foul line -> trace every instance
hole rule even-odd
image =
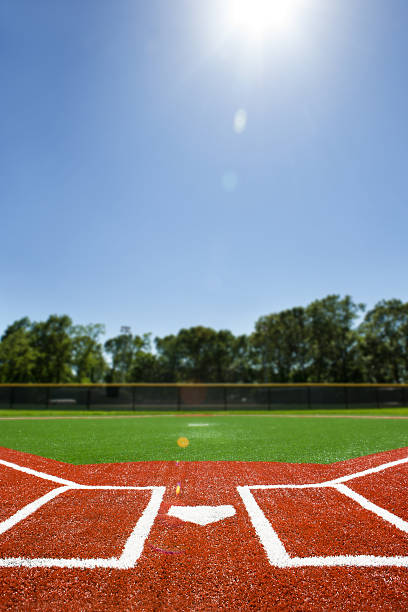
[[[249,485],[249,489],[270,489],[281,488],[300,489],[309,488],[332,487],[335,485],[339,484],[385,470],[408,462],[408,457],[406,457],[401,459],[393,461],[355,473],[319,483],[297,484],[287,484],[265,485]]]

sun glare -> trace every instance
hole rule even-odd
[[[295,15],[297,0],[231,0],[229,7],[229,21],[232,27],[240,29],[248,35],[255,38],[261,38],[269,32],[287,32],[291,29]]]

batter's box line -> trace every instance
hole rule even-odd
[[[290,557],[280,539],[253,496],[251,490],[327,488],[334,489],[353,500],[362,507],[391,524],[401,531],[408,534],[408,523],[399,517],[379,506],[348,487],[343,483],[358,478],[383,471],[408,462],[408,457],[390,462],[352,474],[320,483],[311,483],[298,485],[290,484],[237,486],[237,490],[243,502],[252,524],[272,566],[281,568],[346,566],[367,567],[392,566],[397,567],[408,567],[408,556],[341,555],[336,556]]]
[[[75,568],[92,569],[96,568],[129,569],[135,566],[143,550],[145,542],[149,534],[162,502],[166,488],[162,486],[134,486],[84,485],[9,462],[0,459],[0,464],[15,470],[30,474],[41,479],[65,485],[52,490],[19,510],[12,516],[0,523],[0,534],[4,533],[34,513],[40,508],[60,495],[68,491],[89,490],[152,490],[152,495],[146,507],[127,540],[120,556],[109,558],[35,558],[13,557],[0,559],[0,568],[20,567],[37,568],[41,567],[48,568],[54,567],[59,568]]]

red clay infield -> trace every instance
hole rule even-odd
[[[344,610],[408,610],[408,448],[327,465],[247,462],[149,462],[76,466],[0,448],[0,609],[9,610]],[[279,487],[275,485],[314,485],[325,482],[327,486]],[[179,511],[191,513],[178,519]],[[264,484],[272,488],[250,488]]]

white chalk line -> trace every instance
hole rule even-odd
[[[354,479],[359,478],[391,468],[408,462],[408,457],[406,457],[401,459],[385,463],[378,466],[330,480],[319,483],[297,484],[290,484],[262,485],[250,485],[249,489],[262,489],[285,488],[313,488],[328,487],[346,482]]]
[[[256,501],[250,490],[285,489],[331,488],[350,498],[362,507],[391,524],[404,533],[408,533],[408,522],[372,502],[343,484],[347,481],[391,468],[408,462],[408,457],[349,475],[321,483],[313,483],[301,485],[262,485],[240,486],[237,489],[258,537],[265,551],[271,565],[280,568],[350,566],[363,567],[378,567],[383,566],[408,567],[408,556],[341,555],[322,557],[290,557],[283,545],[278,535]]]
[[[88,490],[128,490],[139,491],[152,490],[152,495],[146,507],[127,540],[120,556],[107,559],[101,558],[72,558],[68,559],[56,558],[33,558],[13,557],[0,559],[0,567],[50,567],[91,569],[96,568],[129,569],[135,566],[143,550],[145,543],[158,512],[166,489],[164,486],[133,486],[99,485],[84,485],[9,462],[0,459],[0,463],[6,467],[32,475],[42,479],[65,485],[51,491],[25,506],[10,517],[0,523],[0,534],[4,533],[33,514],[40,508],[58,496],[69,491]]]
[[[0,534],[4,533],[35,512],[41,507],[62,493],[68,491],[71,487],[59,487],[61,488],[54,489],[36,500],[28,504],[13,515],[0,523]]]
[[[76,487],[81,486],[76,483],[72,481],[68,480],[42,472],[7,461],[0,459],[0,464],[15,470],[20,471],[27,474],[35,476],[41,479],[48,480],[60,484],[67,485],[71,487]]]

